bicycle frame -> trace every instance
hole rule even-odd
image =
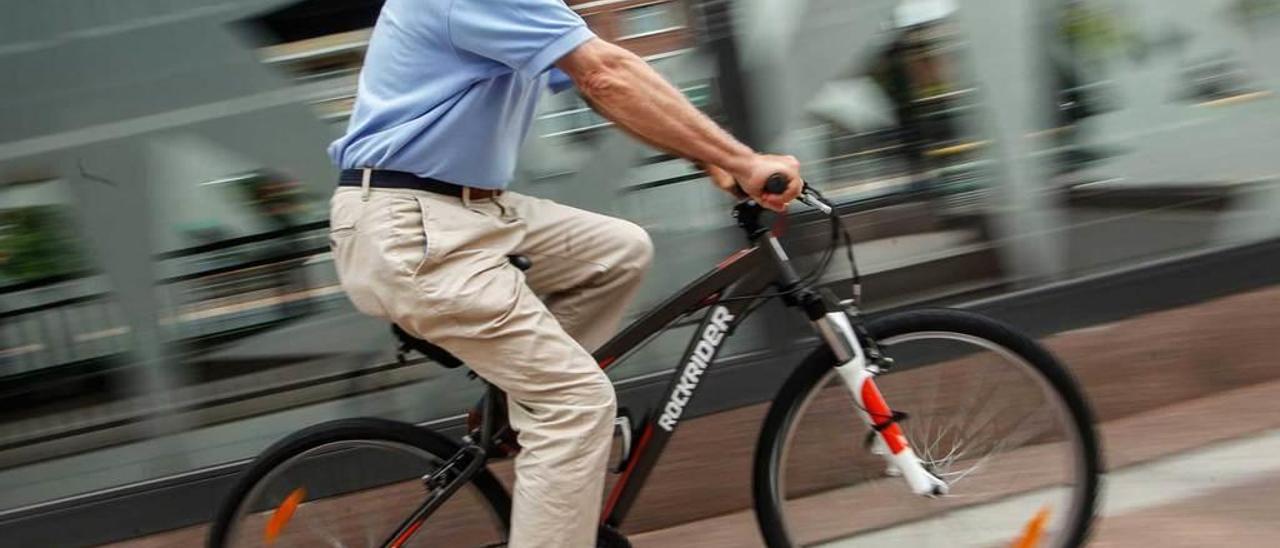
[[[868,361],[865,345],[841,304],[802,285],[778,239],[759,223],[760,207],[752,202],[742,202],[735,209],[735,215],[753,245],[729,256],[710,272],[697,279],[614,336],[593,354],[598,364],[606,370],[687,315],[707,308],[663,396],[642,420],[638,437],[622,464],[621,473],[605,504],[600,518],[601,524],[617,529],[621,525],[699,388],[703,377],[736,327],[766,298],[782,295],[787,305],[802,309],[837,359],[836,369],[862,410],[863,419],[877,433],[877,447],[901,472],[915,493],[925,495],[944,493],[946,485],[925,470],[907,443],[892,413],[871,380],[881,370]],[[483,408],[478,442],[482,455],[493,454],[495,435],[505,422],[498,411],[499,389],[490,386]],[[395,547],[413,534],[434,507],[423,512],[430,499],[393,534],[387,545]],[[450,472],[447,465],[435,474],[450,474],[447,489],[467,480],[479,467],[469,466],[461,473]]]
[[[891,411],[871,379],[881,371],[868,361],[864,346],[843,306],[830,297],[803,287],[777,237],[759,224],[760,206],[746,201],[735,208],[735,215],[754,246],[739,251],[721,262],[716,269],[689,284],[672,297],[622,331],[594,353],[599,364],[606,370],[683,316],[708,307],[658,405],[646,415],[638,439],[623,463],[621,474],[602,509],[601,524],[616,528],[620,527],[698,389],[703,376],[737,326],[769,295],[761,295],[773,287],[789,306],[801,308],[837,358],[837,371],[862,411],[863,420],[880,435],[875,437],[878,449],[900,470],[913,491],[924,496],[945,493],[946,485],[925,470],[909,446]]]
[[[779,277],[779,265],[765,248],[758,245],[740,251],[721,262],[715,270],[690,283],[674,296],[620,332],[595,353],[598,363],[606,370],[653,337],[667,329],[680,318],[703,309],[707,310],[687,347],[663,396],[642,421],[636,442],[623,464],[621,475],[607,499],[602,514],[602,523],[618,528],[627,514],[694,396],[707,369],[717,356],[724,343],[760,301],[748,298],[767,290]]]

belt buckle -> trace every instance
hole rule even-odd
[[[462,186],[462,198],[464,202],[468,203],[472,200],[479,199],[491,199],[501,195],[501,191],[494,189],[475,188],[467,186]]]

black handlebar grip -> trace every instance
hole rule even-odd
[[[789,180],[787,176],[781,173],[775,173],[766,180],[763,191],[767,194],[781,194],[785,192],[789,185]]]

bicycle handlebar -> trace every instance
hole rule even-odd
[[[785,192],[789,185],[789,181],[784,173],[773,173],[766,181],[762,190],[764,194],[781,194]],[[749,196],[740,182],[735,180],[736,189],[739,196],[744,199],[748,198]]]
[[[812,190],[806,182],[801,180],[802,188],[800,195],[796,198],[801,202],[815,208],[828,215],[832,213],[834,206],[823,199],[822,197]],[[780,194],[785,192],[789,185],[789,181],[786,175],[779,173],[775,173],[767,179],[762,192],[769,194]],[[738,184],[739,193],[745,198],[747,194],[742,189],[741,185]]]
[[[780,194],[785,192],[789,185],[789,181],[784,173],[775,173],[767,179],[762,192],[769,194]]]

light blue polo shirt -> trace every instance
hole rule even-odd
[[[579,15],[559,0],[386,0],[372,34],[360,78],[356,100],[346,134],[328,147],[331,158],[342,169],[366,167],[409,172],[458,184],[482,188],[506,188],[513,176],[517,156],[531,123],[540,94],[548,85],[554,62],[594,36]],[[567,87],[569,80],[560,72],[551,84],[557,88]]]

